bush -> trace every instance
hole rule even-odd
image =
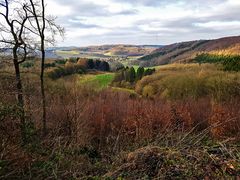
[[[60,65],[64,65],[67,61],[66,59],[58,59],[60,60],[56,60],[55,63]]]
[[[139,67],[137,70],[137,75],[136,73],[137,80],[141,80],[144,75],[144,68],[143,67]]]
[[[78,58],[74,57],[71,57],[67,60],[72,63],[77,63],[78,62]]]
[[[95,67],[94,61],[92,59],[88,59],[87,62],[87,68],[90,69],[94,69]]]
[[[240,74],[235,72],[226,72],[214,70],[210,68],[205,69],[205,66],[199,66],[197,71],[195,68],[189,69],[174,68],[174,70],[160,70],[156,73],[152,75],[145,77],[136,84],[135,88],[136,92],[145,96],[158,96],[162,98],[174,100],[179,99],[184,99],[191,98],[196,99],[204,97],[211,97],[215,101],[219,102],[228,101],[232,100],[237,97],[240,97]],[[156,91],[151,91],[151,93],[147,93],[152,89],[148,86],[154,87]]]
[[[53,63],[45,63],[44,66],[45,68],[56,67],[56,65],[53,61]]]
[[[223,61],[222,65],[223,63],[223,70],[228,71],[239,71],[240,69],[240,56],[235,56],[231,58],[227,58]]]
[[[207,95],[206,90],[204,82],[204,80],[192,75],[180,75],[176,76],[171,76],[163,78],[162,81],[160,81],[158,85],[160,90],[160,96],[166,98],[175,100],[178,99],[182,99],[191,98],[196,99],[198,98]]]
[[[23,63],[20,65],[24,68],[30,68],[34,66],[34,62],[30,62],[28,61]]]
[[[61,77],[73,74],[83,74],[85,73],[85,69],[82,66],[73,64],[69,64],[64,67],[58,67],[48,72],[47,71],[47,76],[52,79],[57,79]]]
[[[145,97],[153,97],[156,93],[156,87],[155,89],[152,85],[148,85],[143,88],[143,93],[141,94]]]
[[[98,70],[105,71],[109,71],[110,69],[109,64],[105,61],[101,61],[101,63],[99,65]]]
[[[235,98],[240,96],[240,90],[239,92],[240,85],[239,76],[238,76],[235,74],[219,74],[217,75],[213,75],[207,78],[206,84],[207,90],[208,88],[208,93],[214,100],[219,102],[222,101],[228,101]]]
[[[100,60],[96,60],[95,62],[94,60],[94,67],[97,69],[99,69],[101,62]]]
[[[77,64],[87,69],[88,69],[88,59],[84,58],[79,58]]]
[[[155,69],[146,69],[144,72],[144,76],[152,75],[155,71]]]

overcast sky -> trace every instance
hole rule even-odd
[[[106,44],[168,44],[183,41],[201,39],[210,39],[227,36],[240,35],[240,0],[47,0],[48,14],[56,15],[58,18],[57,22],[66,28],[66,36],[64,42],[59,41],[58,46],[80,46]]]

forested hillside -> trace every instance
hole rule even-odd
[[[202,40],[186,42],[177,43],[162,47],[145,56],[140,58],[137,63],[138,63],[143,66],[152,66],[168,64],[182,62],[192,62],[192,61],[198,54],[205,53],[221,53],[234,55],[239,54],[239,50],[240,36],[236,36],[234,37],[227,37],[219,39],[213,40]]]

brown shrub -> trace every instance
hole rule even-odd
[[[209,118],[209,123],[211,126],[211,132],[214,137],[219,138],[239,138],[240,136],[240,110],[238,106],[239,106],[239,100],[236,100],[231,102],[222,104],[213,104],[213,109],[210,117]]]

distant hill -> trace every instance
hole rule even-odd
[[[137,58],[151,53],[155,50],[163,46],[157,45],[128,45],[120,44],[118,45],[101,45],[97,46],[79,47],[72,46],[66,47],[50,47],[46,49],[46,58],[51,59],[65,58],[74,57],[95,58],[109,58],[113,56],[123,57],[127,57],[132,56],[137,57]],[[7,54],[7,55],[11,54],[11,49],[9,48],[0,48],[0,55]],[[36,54],[39,55],[38,51]]]
[[[155,50],[151,53],[138,59],[138,63],[144,66],[153,66],[160,65],[169,64],[177,62],[188,62],[192,61],[192,59],[196,57],[197,54],[202,53],[227,54],[240,54],[240,36],[235,36],[233,37],[228,37],[212,40],[200,40],[185,42],[177,43],[161,47]]]
[[[117,45],[102,45],[98,46],[78,47],[66,47],[52,48],[53,51],[59,56],[61,56],[65,58],[68,57],[91,57],[102,58],[106,58],[114,56],[120,56],[124,57],[133,56],[143,56],[149,54],[160,47],[162,46],[158,45],[128,45],[121,44]]]

